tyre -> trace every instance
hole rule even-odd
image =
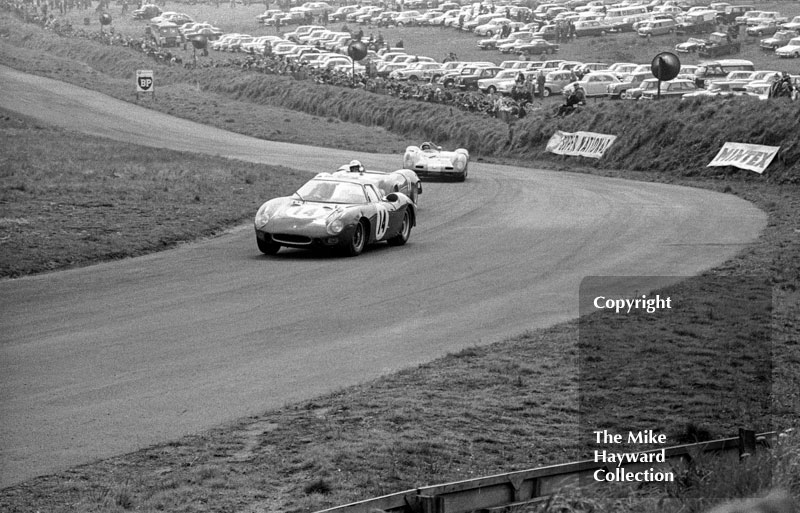
[[[494,34],[492,30],[488,30],[486,34],[487,39],[488,38],[491,38]]]
[[[495,86],[491,85],[493,86],[489,86],[487,90],[488,92],[488,93],[492,94],[496,93],[497,90]]]
[[[408,80],[411,82],[417,82],[419,80],[417,76],[413,75],[411,76],[410,76]]]
[[[400,246],[405,244],[409,238],[411,229],[411,222],[410,215],[406,209],[404,212],[402,224],[400,231],[397,235],[391,238],[387,241],[389,245],[394,246]]]
[[[345,253],[349,256],[357,256],[362,253],[366,244],[367,232],[365,224],[363,221],[359,221],[356,225],[350,239],[347,243],[345,249]]]
[[[465,182],[467,178],[468,174],[468,170],[466,168],[464,172],[464,173],[457,178],[457,181],[461,182]]]
[[[551,91],[550,88],[545,87],[543,91],[543,97],[548,97],[551,95]]]
[[[273,255],[277,254],[281,246],[272,241],[262,240],[257,237],[257,245],[259,250],[264,254],[269,255]]]

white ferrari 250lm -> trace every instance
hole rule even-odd
[[[454,151],[442,151],[441,147],[429,142],[425,142],[418,146],[410,146],[406,149],[403,162],[404,168],[412,170],[420,177],[447,178],[453,178],[459,181],[466,180],[468,173],[469,152],[462,147]]]

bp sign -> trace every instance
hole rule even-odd
[[[153,70],[137,70],[136,75],[136,82],[137,92],[154,92]]]

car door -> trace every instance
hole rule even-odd
[[[374,216],[369,217],[375,241],[381,241],[392,237],[400,231],[402,224],[402,213],[398,209],[398,203],[393,203],[385,200],[378,192],[372,184],[366,184],[365,188],[370,205],[374,208]]]

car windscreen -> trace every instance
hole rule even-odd
[[[312,180],[301,187],[296,194],[302,199],[306,201],[330,203],[353,204],[363,204],[368,202],[362,186],[356,183],[331,181],[327,180]]]

